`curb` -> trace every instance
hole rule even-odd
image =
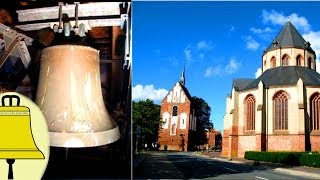
[[[236,160],[232,160],[230,161],[226,159],[218,157],[213,157],[215,158],[211,158],[209,159],[214,159],[220,161],[233,163],[238,164],[245,164],[245,162],[238,161]]]
[[[318,179],[320,179],[320,174],[306,172],[298,170],[295,170],[287,169],[279,167],[272,170],[275,171],[285,173],[293,175],[297,175],[300,176],[313,178]],[[218,157],[210,158],[209,156],[205,155],[198,154],[194,154],[192,155],[200,156],[212,159],[219,161],[232,163],[241,164],[245,164],[247,163],[235,160],[229,161],[226,159]]]
[[[197,154],[193,154],[193,155],[205,157],[211,159],[218,160],[216,161],[228,162],[238,164],[245,164],[245,162],[243,162],[235,160],[230,161],[224,158],[218,157],[214,157],[212,158],[206,155]]]
[[[306,177],[306,176],[311,178],[320,179],[320,174],[311,173],[307,172],[305,172],[297,170],[293,170],[282,168],[276,168],[272,170],[279,172],[286,173],[293,175],[303,176]]]

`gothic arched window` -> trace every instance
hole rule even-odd
[[[282,66],[288,66],[289,64],[289,56],[285,54],[282,58]]]
[[[274,57],[272,57],[270,61],[271,67],[276,67],[276,58]]]
[[[296,58],[296,65],[298,66],[302,66],[302,56],[300,55],[299,54]]]
[[[309,57],[308,60],[308,67],[311,68],[312,62],[311,57]]]
[[[245,99],[244,103],[245,105],[245,109],[246,125],[246,130],[255,130],[255,99],[253,95],[248,95]]]
[[[310,101],[310,130],[320,130],[320,95],[319,93],[315,93],[315,94],[311,96]]]
[[[273,98],[273,102],[274,108],[273,106],[274,122],[274,129],[277,130],[288,130],[288,100],[289,98],[286,92],[282,91],[280,91],[276,93]]]
[[[173,106],[172,115],[173,116],[177,116],[178,112],[178,107],[177,106]]]

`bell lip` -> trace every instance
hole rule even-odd
[[[38,149],[30,150],[26,150],[8,149],[5,150],[1,149],[0,152],[0,159],[45,159],[45,156],[42,151],[41,151],[37,148]]]
[[[53,132],[49,132],[50,138],[50,146],[55,147],[76,148],[94,147],[99,146],[110,144],[120,139],[120,132],[118,126],[114,128],[106,131],[95,132],[91,133],[73,133]],[[81,142],[83,144],[71,144],[67,142],[71,140],[80,140],[77,142]]]
[[[62,45],[55,45],[47,47],[42,50],[43,52],[46,51],[53,49],[60,48],[66,48],[75,47],[79,49],[81,49],[79,48],[85,49],[96,52],[97,53],[98,53],[100,52],[96,49],[92,47],[88,46],[81,45],[69,44],[64,44]]]

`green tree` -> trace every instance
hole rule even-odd
[[[150,147],[152,142],[157,142],[158,138],[158,132],[159,124],[161,123],[160,114],[160,105],[155,104],[152,100],[146,99],[148,100],[141,100],[138,102],[133,101],[132,105],[133,127],[133,131],[136,132],[136,129],[138,125],[141,129],[141,137],[144,137],[144,142],[148,144]]]
[[[213,128],[213,124],[210,119],[211,109],[211,108],[205,100],[201,98],[194,96],[193,95],[191,102],[192,100],[192,109],[195,109],[195,115],[197,118],[197,136],[196,134],[197,141],[195,142],[198,142],[197,145],[201,145],[207,143],[208,140],[207,140],[204,129],[208,129],[208,130]]]

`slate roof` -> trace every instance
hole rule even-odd
[[[269,87],[270,86],[274,86],[291,85],[296,84],[300,77],[302,79],[303,83],[307,86],[320,86],[320,74],[316,72],[316,71],[306,67],[298,66],[280,66],[282,67],[277,67],[266,70],[263,74],[253,81],[248,85],[244,88],[241,90],[246,90],[256,88],[258,87],[258,83],[261,81],[263,82],[265,86]]]
[[[190,101],[191,101],[191,96],[188,90],[185,86],[180,83],[182,82],[179,82],[183,90]]]
[[[306,49],[314,53],[314,52],[311,47],[309,42],[305,41],[305,40],[293,25],[290,21],[287,21],[284,26],[276,37],[266,50],[263,52],[265,53],[272,50],[285,47],[292,47]]]
[[[236,91],[240,91],[247,87],[250,83],[254,81],[256,79],[248,78],[236,78],[238,79],[234,79],[232,83],[232,87],[234,87]]]

